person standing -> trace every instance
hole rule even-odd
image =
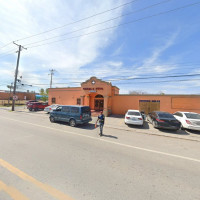
[[[100,130],[100,131],[99,135],[102,136],[103,134],[103,128],[105,120],[105,117],[102,110],[100,113],[100,114],[97,119],[96,124],[99,120]]]

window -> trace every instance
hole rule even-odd
[[[140,115],[140,113],[138,112],[129,111],[128,114],[129,115],[141,116]]]
[[[56,98],[52,98],[52,103],[56,103]]]
[[[79,98],[77,98],[77,105],[81,105],[81,99]]]
[[[79,113],[79,108],[77,107],[71,107],[71,113]]]
[[[62,111],[65,112],[70,113],[70,107],[63,107]]]

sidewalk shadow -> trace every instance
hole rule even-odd
[[[78,128],[82,129],[91,130],[95,129],[95,124],[91,123],[87,123],[89,124],[83,124],[79,125],[81,124],[75,126],[74,128]],[[70,126],[69,123],[60,121],[56,121],[55,123],[60,125],[69,126]]]
[[[190,133],[200,135],[200,131],[196,130],[192,130],[186,129],[188,130],[184,130]]]
[[[107,135],[103,134],[102,137],[107,137],[111,138],[118,139],[118,137],[110,135]]]
[[[131,128],[144,129],[150,129],[148,122],[144,121],[144,122],[143,126],[138,125],[134,125],[128,124],[126,125]]]
[[[168,133],[179,135],[191,135],[184,130],[180,130],[182,129],[175,131],[177,130],[160,129],[157,129],[161,132]]]
[[[86,129],[87,130],[91,130],[95,129],[95,124],[93,123],[89,123],[85,124],[77,125],[76,128]]]
[[[117,115],[111,114],[113,115],[110,115],[106,118],[124,118],[124,115]]]

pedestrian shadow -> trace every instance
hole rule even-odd
[[[103,137],[107,137],[117,139],[119,138],[115,136],[102,134]]]

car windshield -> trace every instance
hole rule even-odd
[[[141,116],[140,115],[140,113],[138,112],[129,111],[128,114],[129,115]]]
[[[192,113],[183,113],[185,114],[187,118],[192,119],[200,119],[200,114]]]
[[[172,114],[168,113],[158,113],[159,118],[174,118],[174,116]]]

